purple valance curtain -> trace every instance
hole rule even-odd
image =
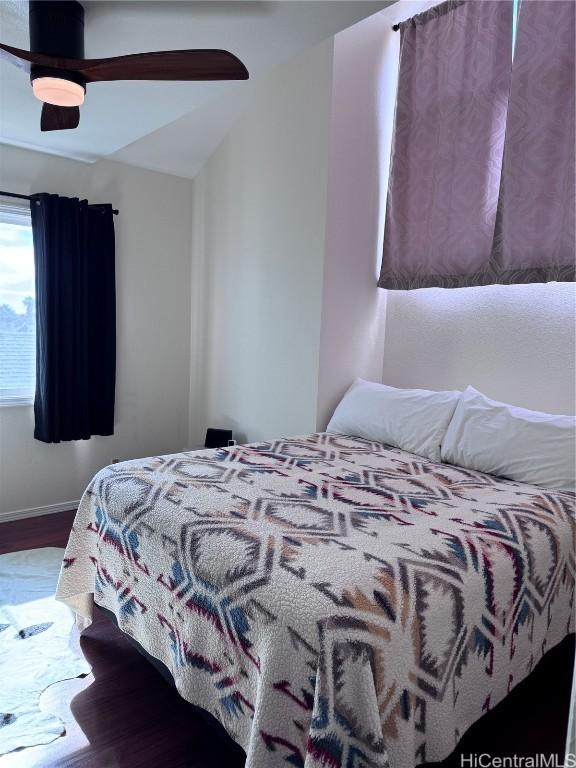
[[[455,287],[480,283],[491,253],[498,202],[512,53],[512,4],[506,0],[484,0],[480,2],[446,2],[403,23],[400,28],[400,63],[394,134],[386,213],[382,269],[379,284],[383,288],[402,289],[434,286]]]
[[[384,288],[459,287],[475,285],[574,279],[573,217],[573,192],[574,70],[573,24],[567,18],[572,1],[523,0],[517,32],[516,58],[512,67],[512,3],[507,0],[450,0],[402,24],[398,92],[385,225],[383,259],[379,285]],[[530,38],[540,38],[535,50]]]
[[[498,221],[494,259],[501,282],[512,283],[559,281],[575,281],[575,43],[576,3],[572,0],[524,0],[520,6],[508,112],[502,176],[500,215]]]

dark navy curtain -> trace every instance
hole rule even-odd
[[[37,332],[37,360],[34,438],[48,443],[89,438],[93,435],[112,435],[114,427],[115,367],[116,355],[115,322],[115,243],[112,207],[108,205],[89,205],[86,201],[39,193],[31,198],[31,210],[36,272]]]

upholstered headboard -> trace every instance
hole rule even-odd
[[[575,414],[576,287],[570,283],[543,284],[481,287],[451,290],[427,289],[404,292],[388,291],[387,300],[383,371],[383,382],[394,386],[439,389],[461,389],[470,384],[491,397],[520,406],[553,413]]]

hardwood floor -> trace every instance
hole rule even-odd
[[[59,547],[65,547],[75,514],[75,510],[14,521],[0,524],[0,554],[16,551],[50,546]]]
[[[217,737],[195,708],[184,701],[151,665],[106,618],[99,615],[80,640],[82,650],[94,671],[88,678],[63,682],[51,687],[42,698],[43,708],[60,716],[66,725],[66,735],[49,745],[30,748],[0,758],[1,768],[242,768],[244,758]],[[440,768],[460,768],[462,755],[489,753],[500,756],[515,755],[558,754],[562,763],[567,725],[574,643],[573,636],[547,654],[528,680],[521,684],[499,705],[468,731],[451,757],[436,766]],[[75,513],[67,512],[21,521],[0,524],[0,553],[46,546],[65,546]]]

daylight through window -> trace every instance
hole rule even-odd
[[[30,213],[28,208],[0,203],[0,405],[31,403],[34,397],[35,385],[35,298],[34,259]]]

